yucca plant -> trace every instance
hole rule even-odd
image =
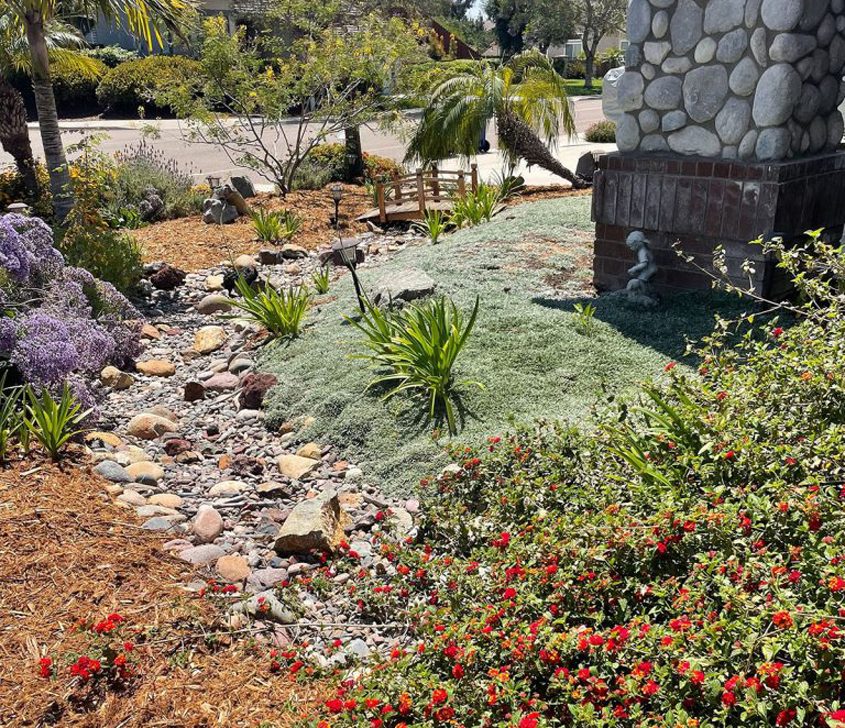
[[[313,272],[311,277],[314,288],[317,293],[321,295],[328,293],[330,286],[330,270],[328,266],[323,266]]]
[[[299,335],[306,314],[310,304],[310,294],[304,286],[291,287],[286,291],[279,291],[267,282],[260,284],[256,291],[240,274],[234,283],[241,298],[232,300],[233,305],[245,312],[248,318],[266,328],[274,338],[293,338]]]
[[[57,401],[46,388],[39,395],[29,386],[26,390],[28,400],[24,417],[24,426],[39,443],[53,460],[57,460],[61,452],[69,441],[84,431],[81,425],[92,410],[82,411],[81,405],[77,402],[69,387],[65,384]]]
[[[451,223],[448,216],[440,210],[428,210],[422,221],[415,222],[412,228],[416,231],[427,236],[435,246],[441,238],[451,227]]]
[[[419,304],[413,304],[398,312],[388,315],[372,305],[359,322],[348,318],[366,336],[369,353],[360,355],[374,367],[385,372],[376,376],[367,387],[386,385],[391,389],[383,396],[385,400],[403,392],[420,397],[427,402],[426,413],[428,423],[444,415],[450,435],[457,434],[453,397],[456,384],[453,375],[454,365],[475,325],[479,307],[478,297],[468,320],[451,300],[442,297]],[[479,382],[461,382],[481,387]]]

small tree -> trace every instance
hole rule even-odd
[[[592,88],[595,71],[595,62],[599,44],[604,37],[621,29],[625,23],[627,0],[577,0],[577,22],[581,29],[581,36],[585,61],[585,88]]]
[[[223,18],[212,18],[205,22],[205,36],[200,59],[205,76],[194,85],[170,91],[166,98],[189,123],[192,140],[220,146],[235,165],[249,167],[266,180],[275,183],[284,195],[291,190],[298,170],[314,148],[336,134],[346,132],[350,150],[357,149],[357,127],[375,119],[390,106],[381,93],[381,86],[389,81],[402,59],[418,52],[417,38],[408,23],[398,17],[387,19],[374,13],[358,17],[354,25],[331,22],[315,15],[313,6],[285,5],[285,32],[261,34],[251,41],[242,27],[230,36]]]

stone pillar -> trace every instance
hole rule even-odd
[[[737,266],[742,259],[759,257],[759,249],[746,243],[762,235],[799,236],[805,229],[841,226],[845,220],[845,156],[837,151],[843,135],[843,120],[838,107],[845,97],[845,0],[631,0],[628,15],[629,46],[625,72],[618,85],[618,103],[624,113],[616,125],[619,154],[601,159],[595,181],[594,218],[597,224],[595,283],[603,290],[623,287],[632,256],[623,243],[630,229],[642,229],[650,240],[661,270],[655,282],[659,289],[686,288],[710,285],[705,276],[697,275],[667,248],[677,240],[705,266],[715,246],[722,243]],[[769,284],[771,264],[760,260],[757,283],[765,289]]]

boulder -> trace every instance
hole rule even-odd
[[[322,450],[320,446],[312,441],[301,446],[296,452],[297,456],[314,460],[320,460],[322,457]]]
[[[164,434],[176,432],[178,428],[174,422],[164,417],[150,413],[142,413],[132,418],[128,424],[127,429],[128,434],[135,437],[146,440],[152,440],[157,438]]]
[[[307,249],[301,246],[289,243],[282,245],[281,253],[283,258],[288,259],[298,259],[307,257],[308,253]]]
[[[333,489],[316,498],[304,501],[296,505],[278,532],[274,548],[281,556],[308,553],[312,551],[325,552],[334,552],[344,537],[344,528],[346,517],[341,509],[337,494]]]
[[[211,353],[221,348],[228,338],[226,330],[219,326],[204,326],[196,331],[193,344],[193,350],[198,353],[203,355]]]
[[[241,383],[242,388],[239,397],[239,402],[242,409],[257,410],[262,407],[266,393],[272,388],[278,384],[278,379],[274,375],[265,373],[252,373],[245,375]]]
[[[192,402],[204,400],[206,391],[205,387],[202,383],[194,381],[189,381],[184,385],[183,397],[186,402]]]
[[[157,289],[168,291],[173,290],[184,283],[187,274],[182,270],[165,263],[154,273],[149,278],[151,284]]]
[[[387,302],[399,300],[407,302],[430,296],[434,293],[436,285],[433,279],[422,270],[408,268],[390,273],[382,277],[375,286],[374,302],[378,304],[383,301]]]
[[[174,364],[167,360],[153,359],[139,362],[136,365],[136,369],[142,374],[152,377],[171,377],[177,372]]]
[[[244,175],[234,175],[230,178],[229,183],[232,188],[240,194],[242,198],[250,198],[256,196],[256,190],[254,185],[250,178]]]

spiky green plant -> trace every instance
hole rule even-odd
[[[31,387],[27,387],[26,392],[28,400],[24,417],[24,425],[31,435],[37,440],[52,459],[57,460],[65,446],[70,440],[84,432],[82,424],[92,410],[83,411],[81,406],[76,400],[69,387],[65,383],[59,398],[55,399],[45,387],[38,395]]]
[[[588,303],[584,304],[579,302],[574,304],[573,308],[576,316],[575,324],[575,328],[578,333],[582,335],[588,335],[593,334],[597,327],[597,323],[595,318],[596,308],[594,304]]]
[[[330,286],[330,270],[328,265],[325,265],[314,271],[311,277],[314,288],[317,293],[321,295],[328,293]]]
[[[255,289],[240,275],[236,280],[236,288],[242,299],[233,299],[233,304],[245,313],[249,319],[264,327],[275,338],[294,338],[299,335],[310,304],[311,297],[305,286],[291,287],[287,290],[277,290],[267,282],[262,283]]]
[[[428,422],[444,416],[450,435],[457,434],[454,398],[456,384],[453,371],[455,363],[473,329],[479,309],[478,297],[468,320],[451,300],[442,297],[413,305],[394,313],[388,314],[371,305],[359,321],[348,319],[365,335],[368,353],[359,355],[381,372],[369,383],[368,388],[384,385],[390,387],[383,400],[404,392],[422,399],[427,403],[425,414]],[[482,387],[479,382],[461,382]]]
[[[475,226],[492,219],[500,203],[500,199],[497,189],[482,183],[475,192],[470,192],[461,197],[456,197],[453,201],[453,207],[451,221],[458,228]]]
[[[6,387],[6,373],[0,374],[0,461],[5,461],[7,457],[11,439],[23,429],[23,422],[20,409],[22,391],[20,387]]]
[[[442,210],[428,210],[422,221],[418,221],[413,224],[413,229],[418,232],[427,236],[434,245],[438,244],[441,238],[452,226],[449,218]]]

